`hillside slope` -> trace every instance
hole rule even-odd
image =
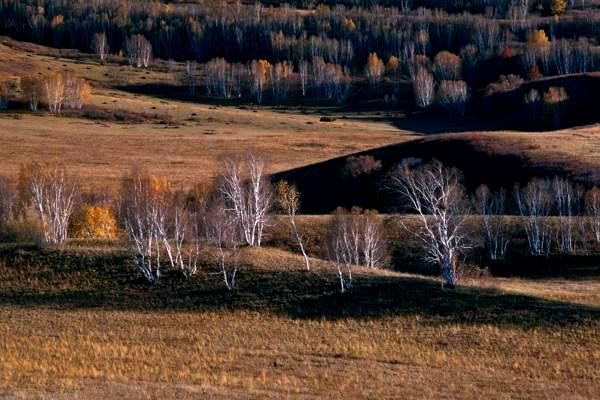
[[[303,196],[303,212],[308,213],[327,213],[339,206],[369,208],[388,210],[393,205],[385,188],[386,175],[405,158],[437,159],[449,166],[455,166],[463,172],[466,184],[471,190],[483,183],[493,186],[502,186],[510,190],[515,183],[525,183],[534,176],[568,176],[586,185],[600,184],[600,125],[542,133],[510,132],[472,132],[430,135],[414,140],[357,153],[353,156],[370,156],[381,162],[381,169],[366,175],[353,176],[347,173],[348,157],[342,157],[273,175],[274,180],[284,179],[297,184]]]

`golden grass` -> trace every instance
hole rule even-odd
[[[172,283],[177,277],[169,273],[158,287],[148,288],[131,282],[131,266],[119,260],[120,250],[90,248],[55,252],[20,251],[0,263],[0,273],[7,278],[0,281],[0,395],[23,397],[77,398],[171,398],[194,397],[223,398],[481,398],[574,399],[595,398],[600,392],[600,352],[597,283],[563,288],[587,296],[588,307],[542,300],[534,288],[543,284],[504,279],[494,281],[495,289],[478,287],[476,282],[455,291],[441,291],[437,283],[421,277],[385,272],[358,272],[354,291],[346,296],[339,296],[332,268],[315,260],[315,272],[305,273],[300,258],[277,249],[245,250],[238,290],[227,294],[209,264],[193,282]],[[526,295],[514,295],[503,288]]]
[[[393,120],[368,114],[354,118],[325,123],[319,121],[319,115],[266,108],[239,108],[232,106],[215,106],[182,102],[132,94],[118,89],[121,85],[150,83],[173,84],[173,76],[163,71],[163,64],[149,71],[113,64],[100,65],[92,57],[72,50],[57,50],[0,37],[0,77],[70,69],[91,81],[94,87],[93,105],[108,111],[115,110],[156,115],[155,119],[142,123],[118,123],[77,118],[62,118],[40,114],[0,114],[0,173],[15,175],[20,163],[36,159],[40,161],[63,158],[74,172],[81,177],[87,187],[114,187],[119,178],[135,163],[147,166],[152,173],[169,176],[177,186],[186,186],[211,179],[218,173],[221,159],[227,154],[252,150],[262,153],[270,159],[269,172],[278,172],[352,153],[416,139],[422,136],[393,127]],[[427,140],[434,141],[461,139],[493,156],[511,154],[521,157],[528,165],[560,168],[568,173],[600,180],[600,129],[596,126],[546,133],[496,132],[431,135]],[[169,124],[157,123],[165,117],[171,120]]]

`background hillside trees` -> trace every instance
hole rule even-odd
[[[143,67],[149,67],[152,56],[152,46],[150,42],[144,36],[140,34],[136,34],[128,38],[126,42],[126,52],[129,64],[134,66],[138,68]]]
[[[110,50],[107,36],[105,32],[104,32],[94,34],[91,44],[91,47],[102,63],[106,60],[106,58]]]

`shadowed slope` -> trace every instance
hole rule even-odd
[[[534,176],[566,175],[587,184],[600,182],[600,131],[597,126],[577,130],[537,133],[508,132],[451,134],[430,136],[408,142],[385,146],[377,149],[356,153],[356,156],[371,156],[382,163],[382,169],[368,174],[353,176],[346,171],[348,157],[342,157],[273,175],[274,181],[284,179],[296,184],[302,194],[303,212],[313,214],[330,212],[339,206],[349,208],[353,206],[383,210],[390,209],[390,202],[384,189],[384,180],[387,173],[405,158],[414,157],[426,160],[437,159],[448,165],[457,167],[463,172],[467,186],[472,189],[483,183],[493,186],[501,186],[511,189],[515,182],[525,183]]]
[[[183,310],[206,311],[231,310],[268,311],[295,318],[314,319],[373,318],[398,315],[420,315],[436,323],[447,322],[474,324],[514,325],[527,327],[600,321],[600,308],[580,305],[516,294],[507,294],[491,288],[462,287],[456,290],[443,290],[436,280],[384,272],[356,269],[354,286],[351,292],[341,296],[333,267],[323,262],[315,262],[316,270],[308,272],[302,269],[300,259],[288,253],[273,249],[248,249],[244,252],[236,290],[229,292],[224,288],[221,277],[209,262],[193,280],[185,280],[178,273],[165,270],[162,281],[157,285],[149,286],[139,279],[125,252],[107,253],[71,249],[64,252],[30,249],[25,251],[10,249],[2,250],[0,268],[5,278],[0,285],[0,304],[59,307],[68,309],[97,308],[120,310]]]

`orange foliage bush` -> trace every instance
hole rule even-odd
[[[70,228],[72,237],[80,239],[116,239],[118,235],[118,230],[117,221],[113,211],[109,207],[88,206],[81,209],[73,217]]]

